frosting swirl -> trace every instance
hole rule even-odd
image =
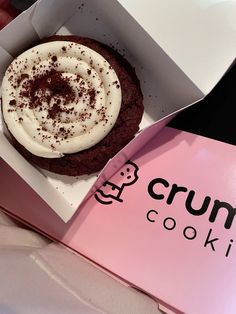
[[[16,139],[20,143],[29,151],[35,155],[48,158],[58,158],[64,155],[81,151],[90,148],[99,142],[110,132],[118,117],[121,104],[121,90],[118,78],[114,70],[102,56],[93,50],[77,43],[62,41],[55,41],[39,45],[26,51],[14,60],[8,68],[3,79],[2,88],[2,103],[4,119],[9,130]]]

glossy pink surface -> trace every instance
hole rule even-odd
[[[64,224],[17,176],[2,164],[4,179],[1,183],[1,202],[7,209],[31,224],[76,250],[125,280],[185,313],[236,313],[235,291],[236,287],[236,272],[235,268],[236,256],[236,221],[232,221],[232,225],[228,230],[224,226],[228,212],[225,208],[220,208],[214,223],[209,220],[215,200],[223,201],[232,206],[229,212],[233,213],[236,202],[236,163],[235,158],[236,148],[233,146],[166,127],[131,160],[140,168],[136,172],[139,178],[135,180],[135,167],[131,164],[124,167],[110,179],[110,185],[102,188],[104,196],[98,198],[113,203],[106,205],[99,203],[93,195],[68,224]],[[207,195],[210,202],[203,215],[193,215],[186,209],[186,200],[190,190],[195,192],[192,203],[193,209],[199,209]],[[179,192],[174,197],[170,205],[166,203],[173,184],[186,188],[188,192]],[[163,193],[163,199],[155,199],[148,194],[149,183],[156,178],[163,178],[168,184],[157,183],[153,185],[153,195],[158,197]],[[153,210],[150,215],[151,222],[147,220],[148,210]],[[114,198],[120,190],[119,201]],[[25,200],[25,194],[28,190],[29,199]],[[116,184],[116,189],[108,189]],[[113,197],[103,197],[110,193]],[[126,178],[131,173],[131,178]],[[128,184],[133,180],[133,184]]]

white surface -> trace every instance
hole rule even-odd
[[[20,228],[10,219],[0,212],[0,274],[1,278],[0,287],[0,313],[5,314],[42,314],[40,313],[49,314],[74,314],[78,313],[85,314],[107,313],[112,314],[128,314],[132,313],[139,314],[158,314],[157,304],[149,298],[127,287],[111,278],[79,256],[77,256],[67,250],[56,244],[51,244],[44,238],[32,231]]]

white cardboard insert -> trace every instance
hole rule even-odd
[[[128,59],[135,68],[140,81],[144,97],[145,112],[140,128],[144,129],[136,138],[111,160],[101,173],[98,180],[96,175],[73,178],[56,175],[38,169],[32,166],[20,156],[6,139],[4,131],[1,131],[0,141],[1,149],[0,155],[50,206],[65,222],[69,220],[86,197],[100,184],[115,172],[124,162],[129,157],[144,145],[149,139],[155,135],[166,122],[162,118],[167,117],[204,97],[214,86],[223,74],[223,69],[228,68],[233,61],[236,45],[232,38],[232,30],[224,20],[220,23],[222,32],[213,37],[212,27],[217,24],[217,30],[220,26],[215,21],[205,19],[201,20],[205,27],[195,25],[196,20],[185,17],[189,14],[196,19],[199,15],[199,1],[181,0],[177,2],[162,0],[150,0],[148,4],[140,0],[135,1],[127,0],[88,0],[84,1],[76,0],[40,0],[0,32],[0,55],[2,62],[0,69],[1,77],[12,58],[27,48],[37,43],[39,39],[55,33],[60,34],[72,34],[91,37],[113,46]],[[213,58],[214,48],[221,46],[220,52]],[[207,46],[203,49],[202,37],[208,39]],[[209,6],[201,4],[203,8],[208,8],[213,1],[206,1]],[[201,50],[205,62],[201,62]],[[229,39],[233,42],[228,47]],[[203,67],[207,64],[208,68]]]

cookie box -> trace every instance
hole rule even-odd
[[[232,296],[234,270],[233,265],[235,254],[233,245],[234,239],[232,233],[234,225],[230,225],[233,205],[235,201],[233,190],[234,178],[231,182],[226,174],[234,173],[232,147],[192,135],[165,126],[176,113],[204,98],[208,94],[234,62],[236,47],[233,35],[236,27],[236,6],[234,2],[222,1],[180,0],[175,2],[166,0],[135,1],[124,0],[48,1],[41,0],[22,14],[13,22],[0,32],[1,60],[1,73],[3,73],[10,60],[28,46],[53,33],[64,34],[77,34],[92,37],[115,47],[133,64],[139,77],[144,95],[145,111],[139,134],[107,164],[98,177],[76,178],[59,177],[35,168],[23,159],[8,142],[6,132],[2,129],[0,136],[1,149],[0,156],[0,203],[6,212],[47,236],[60,242],[89,259],[124,282],[152,296],[167,311],[191,313],[231,313],[235,308]],[[223,209],[217,213],[214,203],[218,199],[231,206],[224,217]],[[220,288],[225,283],[224,290],[228,303],[217,302]],[[219,282],[217,274],[229,267],[223,282]],[[205,199],[206,203],[200,215],[195,215]],[[202,298],[206,309],[202,312],[198,298]],[[206,175],[211,164],[220,172],[211,171]],[[222,186],[227,187],[222,199],[220,190]],[[224,179],[222,184],[217,186],[219,176]]]
[[[165,118],[206,96],[234,60],[234,43],[232,39],[233,25],[233,16],[224,15],[221,11],[222,4],[213,4],[209,1],[180,1],[175,4],[168,1],[150,1],[148,7],[141,1],[111,1],[105,0],[67,1],[55,0],[45,1],[41,0],[24,12],[0,33],[0,55],[1,59],[0,72],[1,77],[12,59],[27,48],[37,43],[39,39],[54,34],[72,34],[91,37],[112,46],[125,56],[135,68],[140,81],[144,97],[145,111],[140,127],[141,131],[132,142],[128,145],[109,162],[100,174],[72,178],[53,174],[36,168],[23,159],[9,143],[7,133],[2,124],[0,133],[1,149],[1,158],[6,161],[41,198],[66,222],[70,219],[84,201],[106,180],[110,177],[137,151],[165,125]]]

